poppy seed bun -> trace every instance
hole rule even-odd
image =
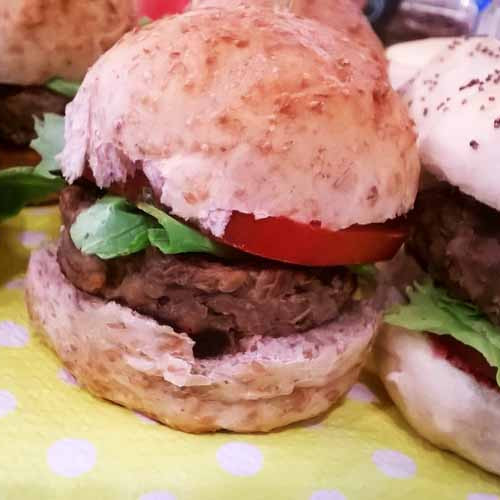
[[[423,67],[434,59],[436,55],[448,45],[454,38],[428,38],[425,39],[400,43],[388,47],[385,53],[389,64],[389,77],[393,88],[398,89],[405,84],[420,71]]]
[[[440,179],[446,181],[479,201],[500,211],[500,177],[497,172],[500,161],[500,61],[500,40],[477,37],[468,39],[457,38],[449,42],[444,50],[438,53],[434,60],[423,69],[401,92],[409,105],[410,114],[416,124],[420,156],[423,167]]]
[[[0,4],[0,83],[23,85],[40,85],[55,76],[73,80],[81,80],[89,66],[106,50],[114,44],[123,34],[134,26],[136,20],[135,3],[131,0],[95,0],[91,1],[33,0],[7,0]]]
[[[500,436],[497,425],[500,421],[500,393],[478,382],[471,376],[455,367],[446,360],[434,354],[427,336],[423,333],[410,331],[403,328],[384,325],[374,348],[374,357],[378,372],[386,388],[396,405],[417,432],[440,448],[452,451],[491,472],[500,474]]]
[[[121,182],[141,168],[165,205],[183,219],[194,219],[216,236],[222,236],[232,211],[254,214],[258,218],[283,216],[302,223],[320,221],[324,227],[334,230],[357,224],[382,222],[409,211],[416,195],[419,164],[413,131],[405,107],[388,83],[385,65],[371,58],[368,49],[349,42],[348,38],[312,20],[299,19],[290,13],[247,7],[228,9],[200,9],[159,21],[127,35],[98,61],[88,74],[74,101],[68,106],[65,135],[66,145],[60,158],[64,176],[72,183],[89,165],[98,186],[105,187],[116,181]]]
[[[305,333],[276,338],[256,336],[242,339],[239,353],[206,360],[196,360],[193,355],[193,342],[190,338],[114,302],[106,302],[76,289],[61,273],[54,249],[43,249],[32,254],[27,274],[26,299],[32,321],[78,381],[92,393],[144,413],[175,428],[190,432],[204,432],[222,429],[244,432],[265,431],[317,415],[325,411],[347,391],[357,378],[370,348],[380,317],[370,306],[359,304],[336,321]]]
[[[298,17],[313,19],[338,31],[348,37],[351,42],[356,42],[372,48],[372,56],[384,60],[384,50],[382,44],[364,15],[360,12],[360,7],[350,0],[294,0],[294,1],[281,1],[281,9],[288,9]],[[191,9],[212,7],[225,8],[248,4],[261,8],[276,8],[277,0],[191,0]]]

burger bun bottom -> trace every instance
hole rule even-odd
[[[107,302],[76,289],[63,275],[57,262],[55,248],[46,248],[32,254],[26,280],[26,301],[33,324],[82,386],[95,395],[141,412],[170,426],[184,431],[198,433],[224,429],[241,432],[266,431],[321,414],[340,398],[356,380],[367,356],[380,320],[380,315],[372,306],[358,301],[336,321],[304,333],[277,338],[256,336],[241,339],[238,353],[207,359],[196,359],[193,354],[193,342],[189,337],[115,302]]]
[[[500,393],[480,383],[473,377],[454,366],[445,359],[434,354],[428,335],[424,333],[411,331],[398,327],[384,325],[375,345],[374,358],[378,372],[386,388],[396,405],[414,429],[433,444],[443,449],[452,451],[490,472],[500,474],[500,434],[498,430],[500,419]]]

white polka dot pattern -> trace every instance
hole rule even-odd
[[[25,280],[23,277],[19,277],[10,281],[5,285],[7,289],[16,290],[23,290],[25,285]]]
[[[29,339],[29,335],[25,327],[11,321],[0,321],[0,346],[17,348],[24,347],[27,343]]]
[[[309,498],[309,500],[346,500],[346,498],[343,494],[338,491],[334,490],[320,490],[313,492],[313,493]]]
[[[176,497],[169,492],[165,491],[151,491],[153,492],[146,493],[140,496],[138,500],[176,500]]]
[[[156,420],[152,419],[141,413],[136,411],[134,411],[135,416],[142,422],[146,424],[151,425],[159,424]]]
[[[17,403],[16,399],[13,394],[5,390],[0,390],[0,418],[5,416],[9,413],[13,411],[17,407]]]
[[[47,238],[46,233],[37,231],[25,231],[19,234],[19,240],[23,246],[31,249],[35,249],[39,247]]]
[[[217,460],[221,468],[227,472],[235,476],[252,476],[258,473],[262,467],[263,463],[263,457],[260,451],[256,446],[241,442],[231,442],[221,446],[217,452]]]
[[[376,450],[372,456],[372,461],[382,473],[389,477],[401,479],[405,479],[413,477],[416,472],[416,465],[411,458],[395,450]]]
[[[476,493],[472,493],[467,496],[467,500],[500,500],[500,497],[496,495],[492,494]]]
[[[377,397],[373,393],[365,384],[361,383],[356,383],[350,390],[347,395],[348,399],[355,400],[361,402],[373,403],[378,401]]]
[[[73,375],[64,368],[61,368],[58,372],[58,378],[63,382],[66,384],[74,386],[78,386],[79,385],[77,381]]]
[[[69,478],[77,477],[89,471],[94,467],[96,460],[96,450],[93,444],[86,440],[65,438],[57,441],[50,446],[47,452],[47,462],[51,470],[58,475]]]

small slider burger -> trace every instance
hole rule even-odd
[[[486,38],[450,39],[447,46],[401,90],[418,130],[418,141],[422,166],[437,178],[418,194],[411,220],[411,228],[406,250],[428,274],[419,278],[406,291],[407,304],[395,307],[386,317],[387,325],[377,342],[376,356],[381,376],[390,395],[413,427],[421,434],[439,447],[453,451],[489,471],[500,474],[500,372],[500,174],[500,41]]]
[[[207,8],[160,20],[126,36],[93,66],[67,111],[64,149],[60,157],[62,173],[71,186],[62,192],[60,205],[64,226],[58,246],[33,253],[27,275],[27,302],[33,323],[82,385],[94,394],[142,412],[173,427],[187,431],[265,431],[323,413],[348,390],[358,376],[381,318],[370,302],[355,296],[357,277],[348,266],[390,258],[399,248],[406,233],[394,220],[413,206],[419,170],[415,139],[405,107],[387,82],[385,68],[364,49],[316,22],[269,9],[240,6],[233,9]]]
[[[12,0],[1,2],[0,8],[0,143],[12,146],[27,146],[35,136],[33,116],[40,118],[45,113],[63,114],[66,105],[74,94],[78,81],[82,79],[90,65],[121,36],[136,24],[134,0],[95,0],[91,1],[71,0]]]

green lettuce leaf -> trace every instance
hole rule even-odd
[[[4,170],[0,170],[0,220],[16,215],[27,203],[37,203],[43,201],[50,195],[59,192],[65,185],[64,181],[58,177],[48,178],[42,175],[37,174],[34,168],[30,167],[16,167]]]
[[[66,79],[56,77],[46,82],[45,86],[52,91],[60,94],[71,99],[74,98],[79,89],[81,82],[65,80]]]
[[[482,354],[491,366],[497,368],[497,383],[500,387],[500,329],[494,325],[473,305],[450,297],[444,289],[435,286],[428,280],[421,284],[416,283],[407,289],[408,304],[396,306],[385,314],[385,321],[390,324],[417,331],[426,331],[440,335],[446,334],[473,348]]]
[[[142,250],[151,245],[156,247],[163,253],[168,254],[191,253],[208,253],[224,257],[231,257],[237,253],[228,247],[216,243],[194,229],[186,225],[153,206],[148,204],[142,203],[136,207],[123,198],[115,196],[105,196],[89,208],[80,213],[70,230],[70,234],[75,246],[87,255],[96,255],[102,259],[109,259],[133,254]]]
[[[172,217],[152,205],[144,203],[139,203],[138,208],[149,214],[157,220],[163,229],[151,229],[149,232],[149,238],[152,245],[157,247],[163,254],[195,253],[207,253],[222,257],[229,257],[235,253],[231,248],[217,243],[196,230]]]
[[[348,266],[349,270],[360,277],[365,279],[372,280],[376,278],[377,272],[377,268],[372,264],[357,264]]]
[[[149,17],[147,16],[142,16],[138,21],[138,25],[141,27],[143,27],[149,24],[154,21]]]
[[[41,155],[41,162],[35,167],[16,167],[0,171],[0,191],[2,195],[0,201],[0,220],[16,215],[23,207],[29,204],[42,202],[49,196],[58,192],[65,186],[65,181],[59,176],[53,174],[60,169],[55,156],[62,151],[64,144],[64,117],[54,114],[45,114],[43,121],[35,117],[35,127],[38,137],[30,145]]]
[[[114,196],[105,196],[89,208],[79,214],[75,222],[70,229],[70,235],[76,247],[86,254],[96,255],[102,259],[109,259],[138,252],[149,246],[148,230],[154,225],[154,219],[139,211],[123,198]]]
[[[50,178],[54,178],[53,172],[58,172],[60,169],[56,156],[64,149],[64,117],[56,114],[46,113],[42,121],[35,116],[35,130],[37,134],[37,138],[32,141],[30,147],[37,151],[41,157],[40,163],[36,166],[35,171],[38,175]]]

